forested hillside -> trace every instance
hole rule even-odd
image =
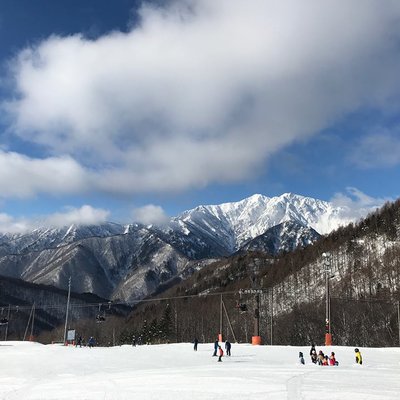
[[[387,204],[360,222],[334,231],[306,248],[272,258],[260,253],[240,253],[205,267],[188,279],[159,294],[159,301],[151,301],[139,305],[124,326],[123,340],[128,340],[132,336],[142,336],[144,341],[188,341],[197,336],[202,341],[213,341],[220,330],[221,304],[221,292],[223,303],[223,333],[232,340],[249,341],[253,335],[254,313],[256,308],[255,295],[239,295],[240,288],[262,288],[260,311],[261,333],[264,343],[291,344],[323,343],[325,331],[325,272],[322,254],[329,253],[330,270],[329,277],[332,333],[335,345],[383,346],[399,345],[398,318],[398,303],[400,296],[400,201]],[[243,313],[237,305],[245,302],[248,311]]]

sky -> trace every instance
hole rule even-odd
[[[238,201],[257,193],[272,197],[288,192],[349,205],[354,209],[367,206],[376,207],[399,197],[400,163],[400,1],[394,0],[338,0],[234,0],[113,0],[0,0],[0,232],[19,232],[44,224],[54,224],[150,221],[154,223],[200,205]]]
[[[143,400],[197,400],[212,399],[225,400],[260,399],[281,400],[314,400],[326,397],[333,400],[351,400],[359,398],[365,400],[397,400],[400,391],[399,374],[399,348],[360,348],[363,359],[362,366],[355,363],[354,348],[338,346],[316,348],[328,355],[333,351],[340,366],[319,366],[311,363],[308,356],[310,347],[282,346],[254,346],[247,344],[232,344],[231,357],[222,356],[222,362],[217,362],[217,357],[212,357],[213,343],[200,343],[195,353],[191,343],[160,345],[101,347],[90,348],[56,345],[43,345],[32,342],[0,342],[2,358],[8,361],[0,363],[0,399],[5,400],[48,400],[74,399],[79,400],[110,400],[139,398]],[[305,364],[301,365],[298,360],[299,350],[304,354]]]

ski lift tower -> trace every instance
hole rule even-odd
[[[331,253],[322,253],[325,276],[326,298],[326,308],[325,331],[325,346],[329,346],[332,345],[331,322],[330,298],[330,291],[329,282],[331,270]]]
[[[260,306],[260,295],[264,292],[263,289],[241,289],[240,292],[242,294],[251,294],[256,296],[256,307],[254,311],[254,333],[252,337],[252,345],[261,345],[260,324],[260,314],[259,310]]]
[[[261,345],[260,324],[260,295],[264,292],[260,287],[258,272],[255,265],[252,272],[250,275],[251,284],[252,288],[247,292],[249,292],[255,295],[256,305],[254,312],[254,334],[252,337],[252,345]]]

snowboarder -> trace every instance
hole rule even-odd
[[[193,344],[194,342],[194,351],[197,351],[198,341],[197,337],[196,339],[195,337]]]
[[[217,356],[217,352],[219,347],[219,343],[217,339],[214,344],[214,351],[213,356]]]
[[[356,363],[361,365],[362,363],[362,357],[360,352],[358,348],[355,348]]]
[[[227,356],[231,356],[231,343],[227,340],[225,343],[225,347],[226,353]]]
[[[303,358],[303,353],[301,352],[299,352],[299,359],[300,363],[304,365],[305,363],[304,356]]]
[[[222,362],[222,357],[224,353],[223,354],[223,350],[221,346],[218,346],[218,356],[219,354],[218,362]]]

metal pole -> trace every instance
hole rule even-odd
[[[64,333],[64,344],[68,343],[67,342],[67,328],[68,320],[69,306],[70,300],[71,282],[71,277],[69,278],[68,287],[68,293],[67,302],[66,315]]]
[[[325,271],[326,281],[326,319],[327,329],[327,333],[330,333],[330,329],[329,310],[329,285],[328,274],[328,270],[326,267]]]
[[[330,257],[331,257],[330,253],[323,253],[322,256],[324,261],[323,262],[325,274],[325,280],[326,302],[326,309],[325,332],[325,345],[327,346],[332,344],[331,327],[331,323],[330,316],[331,318],[330,301],[330,290],[329,286],[330,272],[331,262]]]
[[[271,287],[270,307],[270,344],[273,345],[273,287]]]
[[[8,321],[6,325],[5,334],[5,341],[7,341],[8,331],[8,327],[10,320],[10,311],[11,305],[9,304],[8,308],[7,321]]]
[[[235,342],[236,344],[237,342],[237,341],[232,325],[230,321],[230,319],[225,306],[224,302],[223,301],[223,306],[227,319],[232,335]]]
[[[29,340],[33,340],[33,333],[34,327],[35,311],[35,302],[33,305],[33,312],[32,319],[31,332]]]
[[[222,337],[223,321],[223,302],[222,295],[221,293],[220,300],[220,327],[218,340],[222,342],[223,341]]]
[[[260,335],[259,316],[260,300],[260,295],[258,294],[256,294],[256,307],[255,312],[254,331],[254,336],[255,336],[259,337]]]

